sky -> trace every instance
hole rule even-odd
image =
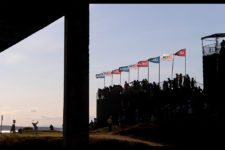
[[[202,83],[202,58],[201,37],[216,33],[223,33],[225,22],[224,18],[225,8],[225,4],[140,4],[90,4],[90,43],[89,47],[90,61],[89,85],[90,113],[90,118],[96,117],[96,93],[99,88],[104,88],[103,79],[96,79],[95,75],[99,73],[116,69],[122,66],[134,64],[141,60],[159,56],[163,54],[170,54],[175,52],[182,48],[186,48],[187,52],[187,72],[190,76],[195,78],[198,82]],[[64,18],[62,17],[45,28],[37,32],[13,46],[0,53],[0,114],[4,115],[4,124],[12,124],[12,120],[16,118],[16,125],[31,126],[31,122],[38,120],[40,126],[48,126],[52,124],[61,128],[62,123],[63,105],[63,60],[64,54],[63,50],[64,46]],[[161,64],[161,82],[171,76],[171,62],[163,61]],[[184,73],[184,57],[175,57],[174,66],[174,73]],[[158,65],[150,62],[149,73],[150,82],[154,81],[158,82]],[[147,68],[140,68],[140,80],[147,77]],[[131,70],[131,80],[137,80],[137,70]],[[122,73],[122,84],[127,80],[127,73]],[[106,86],[111,85],[111,77],[106,77]],[[119,84],[119,76],[114,76],[114,84]]]

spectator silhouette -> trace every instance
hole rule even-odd
[[[90,124],[89,122],[89,127],[90,129],[94,129],[94,122],[91,120]]]
[[[32,124],[34,128],[34,134],[37,134],[38,133],[38,129],[37,124],[40,122],[38,121],[36,122],[32,122]]]
[[[225,47],[225,40],[222,40],[221,45],[221,49],[224,49]]]
[[[196,82],[194,78],[191,78],[191,88],[197,87],[196,86]]]
[[[10,133],[15,133],[16,127],[15,126],[16,120],[13,120],[13,123],[11,127]]]
[[[49,128],[50,128],[51,131],[55,130],[54,129],[53,125],[51,124]]]
[[[169,77],[168,80],[168,85],[171,90],[172,88],[173,84],[172,86],[172,81]]]
[[[111,132],[112,130],[112,116],[111,114],[107,120],[108,127],[108,131]]]
[[[225,40],[222,40],[221,44],[220,55],[223,57],[224,57],[225,53]],[[223,59],[225,58],[221,58]]]
[[[125,81],[124,87],[125,91],[127,91],[129,87],[129,84],[126,82]]]
[[[185,118],[186,116],[197,117],[197,118],[201,116],[200,113],[204,111],[203,105],[207,100],[204,93],[201,88],[196,86],[196,81],[194,78],[190,78],[188,74],[184,76],[181,74],[176,74],[176,79],[175,77],[172,81],[169,77],[166,81],[163,81],[162,90],[155,82],[151,83],[145,82],[148,80],[139,81],[135,80],[130,84],[128,89],[128,84],[122,88],[122,86],[118,85],[103,88],[100,92],[104,95],[104,99],[98,99],[99,104],[99,108],[98,127],[107,125],[109,131],[112,131],[112,125],[113,121],[112,118],[119,122],[122,125],[126,123],[128,124],[136,122],[145,121],[150,121],[153,114],[156,119],[156,123],[163,124],[167,122],[168,123],[178,124],[182,122],[182,118]],[[136,111],[136,110],[138,110],[138,116]],[[209,107],[207,109],[211,107],[209,103]],[[111,114],[109,116],[105,114]]]
[[[178,84],[180,88],[184,85],[182,85],[183,81],[183,77],[181,72],[178,77]]]

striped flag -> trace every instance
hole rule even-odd
[[[118,70],[120,69],[115,69],[117,70],[113,70],[112,73],[113,74],[120,74],[122,73]]]
[[[149,61],[153,63],[160,63],[160,56],[157,57],[147,59],[149,60],[147,61]]]
[[[123,66],[119,68],[119,71],[122,72],[129,72],[129,66]]]
[[[162,60],[171,61],[172,61],[174,56],[172,55],[174,54],[163,54],[161,57]]]
[[[106,71],[108,72],[104,72],[105,77],[106,76],[108,76],[112,75],[112,71]]]
[[[140,61],[137,63],[138,67],[148,67],[149,65],[149,64],[148,60],[142,60],[144,61]]]
[[[105,78],[105,74],[103,73],[99,73],[101,74],[96,74],[96,78]]]

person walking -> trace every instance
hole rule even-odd
[[[13,123],[11,127],[10,133],[15,133],[16,131],[16,127],[15,126],[16,120],[13,120]]]
[[[111,114],[107,120],[108,127],[108,131],[111,132],[112,130],[112,116]]]

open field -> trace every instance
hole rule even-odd
[[[219,145],[223,146],[222,138],[220,138],[223,133],[221,129],[214,129],[211,131],[206,128],[199,128],[191,130],[185,130],[177,128],[161,129],[156,126],[152,126],[148,124],[137,124],[121,128],[114,126],[112,132],[108,132],[107,128],[102,128],[90,131],[89,138],[89,142],[88,149],[103,148],[112,149],[119,148],[150,149],[160,148],[177,147],[190,147],[192,148],[196,146],[207,147],[208,145],[213,146]],[[63,136],[61,131],[39,131],[38,135],[34,135],[32,131],[21,134],[0,134],[0,149],[15,148],[58,148],[63,149]]]
[[[53,147],[60,146],[62,145],[62,132],[58,131],[41,131],[36,135],[34,135],[33,132],[26,132],[22,134],[15,133],[15,134],[6,133],[4,134],[0,134],[0,147],[5,147],[3,148],[10,147],[24,147],[31,146],[40,147],[51,144]]]
[[[19,147],[23,148],[24,147],[29,148],[35,147],[35,148],[39,147],[40,148],[42,147],[47,148],[45,147],[54,148],[63,148],[63,141],[62,132],[58,131],[39,131],[38,135],[34,135],[33,132],[26,132],[22,134],[4,134],[0,135],[0,148],[10,148]],[[93,149],[94,148],[102,148],[106,147],[113,148],[138,148],[140,149],[154,147],[162,147],[165,145],[155,142],[151,141],[147,141],[142,139],[135,138],[134,136],[130,137],[125,135],[121,135],[119,134],[120,130],[118,128],[114,128],[113,132],[108,132],[106,128],[101,128],[103,129],[94,130],[90,132],[89,139],[89,148]]]

